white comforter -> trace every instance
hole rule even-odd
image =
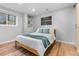
[[[38,40],[34,38],[29,37],[27,36],[19,35],[15,38],[18,38],[16,39],[22,42],[24,44],[38,51],[39,55],[44,55],[45,52],[48,47],[54,42],[55,38],[55,37],[50,34],[38,33],[31,33],[32,36],[32,34],[35,35],[40,35],[45,36],[49,39],[50,43],[50,45],[46,48],[44,48],[44,46],[42,42],[42,40]]]

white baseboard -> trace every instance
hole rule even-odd
[[[67,43],[65,44],[75,45],[75,46],[77,45],[73,42],[69,42],[60,40],[55,40],[58,42]],[[15,41],[15,39],[7,41],[4,42],[1,42],[0,45],[8,43]]]
[[[70,42],[59,40],[55,40],[58,42],[67,43],[65,44],[75,45],[75,43],[74,42]]]
[[[15,41],[14,38],[13,40],[9,40],[4,42],[0,42],[0,45],[8,43]]]

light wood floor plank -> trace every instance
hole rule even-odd
[[[77,56],[77,51],[75,47],[75,46],[63,43],[57,42],[56,42],[48,48],[45,54],[45,56]],[[35,55],[27,50],[24,49],[20,47],[19,46],[17,50],[15,47],[15,46],[14,42],[10,42],[12,43],[8,43],[6,44],[0,45],[0,56],[35,56]]]

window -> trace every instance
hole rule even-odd
[[[0,24],[6,24],[6,20],[7,20],[6,16],[8,16],[4,13],[1,13],[0,11]]]
[[[16,25],[16,16],[14,15],[4,13],[0,12],[0,25]]]
[[[16,23],[16,16],[12,15],[8,15],[8,24],[11,25],[15,25]]]

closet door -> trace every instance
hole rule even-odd
[[[79,28],[77,28],[77,38],[76,42],[77,46],[77,51],[79,55]]]
[[[77,34],[76,36],[77,40],[76,41],[77,51],[79,55],[79,4],[76,4],[76,9],[77,15],[77,19],[76,24],[77,22],[76,27],[76,34]]]

